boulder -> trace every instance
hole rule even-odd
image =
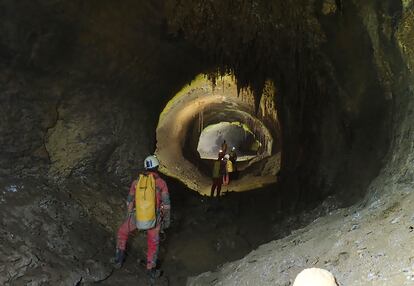
[[[328,271],[323,269],[317,268],[307,268],[299,273],[296,278],[294,282],[293,286],[337,286],[337,284],[334,276]]]

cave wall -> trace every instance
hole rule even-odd
[[[113,255],[115,230],[124,217],[125,198],[130,180],[142,166],[142,161],[155,147],[155,127],[161,110],[168,97],[200,71],[201,65],[194,48],[176,39],[171,39],[164,33],[162,6],[156,1],[139,2],[135,1],[68,1],[28,0],[18,1],[0,0],[0,145],[0,242],[0,285],[30,284],[75,285],[105,280],[112,272],[112,266],[107,259]],[[124,182],[116,185],[117,180],[109,180],[112,175]],[[145,239],[136,241],[144,246]]]
[[[391,83],[392,97],[393,99],[392,104],[394,112],[394,117],[392,125],[393,133],[390,149],[386,157],[386,163],[379,176],[375,179],[371,185],[365,201],[372,203],[379,199],[387,200],[386,196],[397,190],[405,190],[410,191],[414,178],[414,172],[412,167],[414,163],[414,147],[412,143],[414,136],[413,128],[414,120],[414,104],[413,100],[414,90],[414,55],[413,51],[414,47],[414,1],[402,1],[402,9],[398,15],[399,21],[395,21],[395,41],[398,47],[400,57],[394,60],[395,70],[400,71],[394,73]]]
[[[282,169],[278,178],[293,200],[299,202],[317,199],[336,193],[353,201],[360,198],[369,182],[380,170],[390,142],[394,104],[401,93],[394,81],[395,76],[404,71],[400,64],[403,60],[412,68],[411,26],[406,24],[410,17],[412,2],[355,1],[341,2],[331,0],[286,2],[282,1],[165,1],[161,3],[150,1],[143,3],[128,1],[116,4],[111,1],[3,1],[1,7],[0,61],[2,69],[2,116],[1,137],[6,147],[2,149],[0,167],[2,174],[36,174],[43,172],[56,178],[100,170],[127,178],[154,147],[153,131],[160,111],[170,95],[199,72],[218,66],[218,73],[233,70],[241,87],[250,85],[258,97],[268,78],[273,81],[278,92],[276,99],[281,126],[282,150]]]
[[[11,175],[32,175],[41,172],[46,173],[46,167],[49,157],[44,145],[44,135],[47,129],[54,124],[56,114],[53,104],[55,100],[53,96],[52,88],[44,84],[29,80],[22,76],[17,76],[7,70],[1,72],[0,112],[1,116],[0,133],[0,143],[2,147],[0,151],[0,173],[2,176]],[[26,87],[31,85],[31,89]],[[34,102],[40,103],[35,105]]]
[[[58,179],[64,179],[72,175],[83,176],[94,174],[113,174],[126,179],[135,174],[130,172],[141,168],[143,160],[147,155],[153,152],[154,138],[144,135],[151,132],[146,128],[150,126],[153,119],[148,109],[145,109],[145,104],[133,101],[126,95],[105,86],[87,85],[72,91],[68,97],[61,100],[56,107],[57,116],[54,126],[49,128],[45,136],[45,145],[50,161],[49,176]],[[113,94],[118,94],[114,99]]]
[[[7,81],[2,87],[4,91],[1,95],[2,124],[0,129],[2,144],[0,169],[3,175],[26,176],[46,175],[55,179],[64,179],[75,173],[85,175],[98,172],[109,173],[123,177],[132,176],[131,171],[141,167],[143,158],[153,150],[155,144],[153,136],[141,136],[150,132],[146,128],[153,125],[154,120],[145,104],[131,99],[130,95],[110,86],[87,83],[80,86],[74,79],[63,82],[59,79],[46,78],[42,80],[34,79],[35,75],[23,75],[16,73],[6,72]]]
[[[170,38],[165,31],[162,5],[156,1],[114,3],[113,1],[0,1],[0,46],[1,114],[0,138],[2,144],[0,165],[1,175],[44,175],[56,179],[64,179],[76,174],[109,173],[127,180],[141,168],[143,159],[155,149],[155,129],[159,114],[169,96],[197,73],[202,65],[198,59],[195,49],[179,40]]]
[[[395,86],[395,76],[405,71],[398,48],[408,49],[395,41],[398,24],[401,18],[403,5],[409,6],[408,2],[390,1],[323,1],[262,1],[258,2],[244,1],[197,1],[197,5],[190,5],[190,1],[169,1],[169,23],[172,30],[185,35],[186,39],[201,48],[210,60],[218,63],[222,70],[233,69],[240,85],[249,85],[260,91],[268,77],[272,79],[278,91],[276,99],[281,128],[282,146],[282,168],[279,176],[280,182],[290,199],[300,204],[335,194],[346,204],[354,202],[362,197],[370,181],[377,175],[383,164],[391,140],[393,115],[398,111],[393,108],[395,97],[404,95]]]

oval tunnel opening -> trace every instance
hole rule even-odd
[[[160,170],[165,174],[178,179],[191,189],[203,195],[210,194],[212,167],[225,140],[228,146],[227,153],[234,147],[239,159],[237,160],[238,178],[228,185],[224,192],[253,190],[276,182],[276,175],[280,167],[280,145],[278,131],[273,126],[279,126],[276,111],[274,104],[269,107],[269,101],[274,102],[275,88],[270,84],[259,105],[255,104],[255,99],[252,92],[248,90],[238,90],[236,82],[232,75],[226,75],[216,80],[215,84],[204,75],[199,75],[172,98],[165,107],[160,116],[156,132],[157,142],[156,153],[162,163]]]
[[[262,145],[253,133],[247,126],[240,122],[224,122],[226,121],[206,126],[201,132],[197,148],[197,152],[200,154],[200,158],[214,160],[217,158],[217,154],[221,151],[227,153],[231,151],[237,152],[237,161],[248,161],[258,156],[259,149],[262,148]]]

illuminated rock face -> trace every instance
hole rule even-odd
[[[222,122],[217,124],[206,127],[201,134],[197,150],[200,154],[201,158],[216,159],[218,154],[222,147],[222,144],[225,140],[228,147],[225,153],[230,153],[232,147],[236,148],[240,159],[245,155],[256,156],[258,151],[259,143],[252,132],[248,128],[246,131],[239,122],[230,123],[232,122]]]
[[[404,1],[407,8],[403,10],[403,19],[398,27],[397,34],[396,33],[398,44],[403,55],[407,62],[408,67],[413,73],[414,69],[414,12],[412,8],[413,2],[411,1]]]
[[[248,166],[255,170],[254,175],[247,173],[239,176],[239,180],[233,182],[229,191],[243,191],[255,189],[276,182],[275,175],[279,169],[278,161],[274,156],[280,151],[272,147],[273,143],[280,138],[273,138],[276,133],[271,134],[272,127],[277,124],[277,118],[267,115],[267,121],[273,124],[267,126],[261,120],[260,116],[256,116],[252,94],[245,91],[238,93],[236,84],[229,75],[217,80],[215,86],[204,76],[200,75],[169,101],[160,116],[156,132],[157,138],[157,146],[156,153],[162,163],[160,170],[164,173],[181,181],[190,188],[204,195],[210,194],[211,182],[212,162],[206,162],[201,159],[197,149],[200,143],[205,143],[209,146],[214,145],[208,157],[211,161],[217,158],[218,151],[224,139],[223,135],[214,135],[209,138],[215,142],[205,142],[204,134],[213,128],[215,124],[223,122],[241,122],[241,133],[246,128],[251,137],[242,135],[234,136],[227,135],[228,153],[235,142],[244,143],[237,148],[248,155],[254,155],[240,170],[244,169]]]

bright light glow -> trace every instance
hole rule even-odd
[[[238,147],[238,161],[244,161],[249,160],[257,156],[257,149],[254,151],[254,146],[261,143],[256,140],[254,135],[249,128],[239,122],[221,122],[221,123],[210,125],[203,129],[201,133],[197,149],[202,159],[216,159],[219,152],[222,152],[221,145],[224,139],[228,145],[228,152],[236,146]]]

